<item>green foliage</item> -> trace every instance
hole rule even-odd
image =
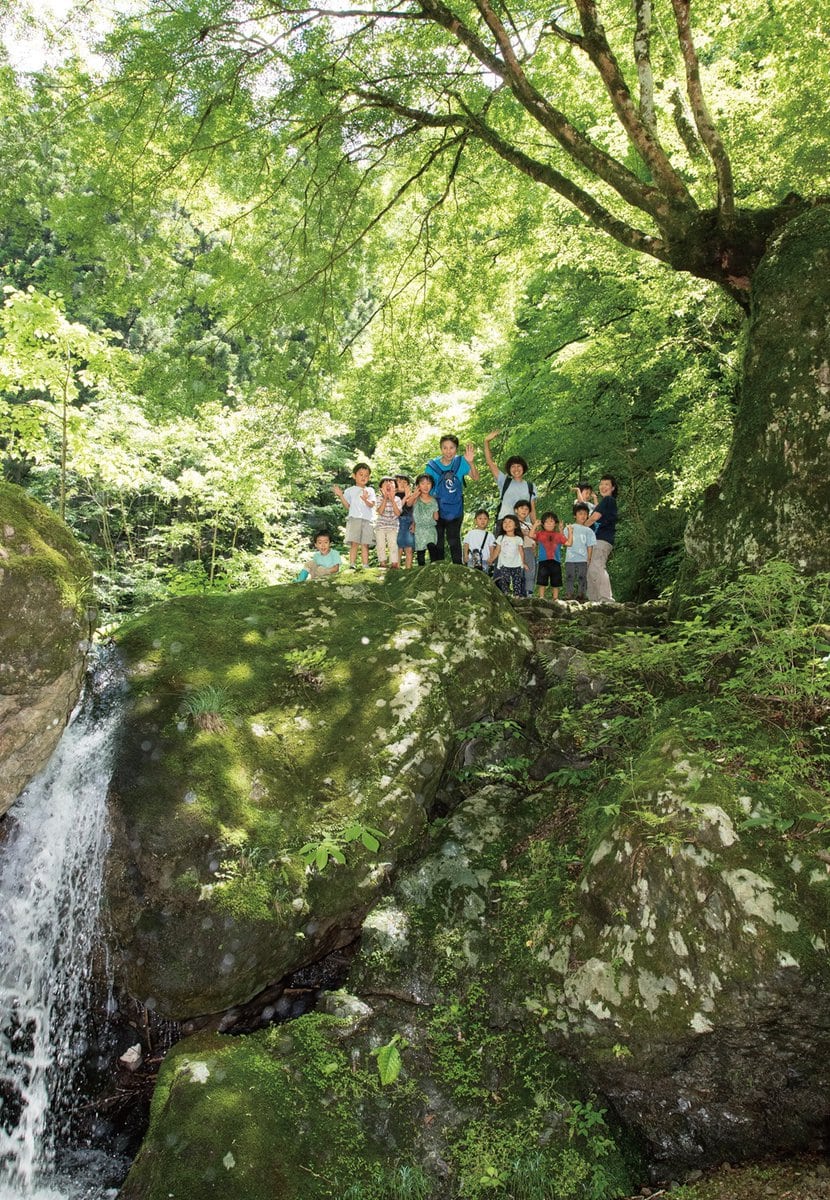
[[[223,728],[226,720],[236,715],[236,707],[225,689],[211,684],[197,689],[185,697],[181,706],[182,713],[196,726],[203,729],[211,728],[211,724]]]
[[[384,1086],[394,1083],[400,1075],[403,1065],[401,1050],[407,1044],[400,1034],[395,1034],[390,1042],[372,1051],[372,1055],[376,1060],[380,1082]]]
[[[502,753],[511,742],[523,737],[522,727],[513,719],[478,721],[456,732],[454,737],[463,741],[473,740],[491,748],[492,753],[482,763],[456,770],[453,775],[461,783],[469,783],[473,781],[498,782],[510,785],[518,785],[527,781],[530,758],[525,755]]]
[[[331,861],[341,865],[346,865],[345,847],[358,842],[366,849],[373,853],[377,852],[381,841],[385,836],[383,832],[358,822],[351,822],[339,831],[323,837],[319,841],[306,843],[296,853],[307,867],[314,867],[321,873]]]
[[[757,833],[801,838],[822,836],[830,821],[827,765],[830,760],[830,576],[805,579],[792,565],[771,561],[757,572],[744,574],[730,582],[715,582],[697,599],[694,616],[674,621],[664,634],[628,633],[592,656],[592,668],[607,679],[604,692],[581,708],[560,712],[561,729],[581,753],[610,758],[613,766],[591,791],[583,819],[599,828],[619,811],[620,794],[629,788],[631,762],[656,729],[674,727],[713,769],[734,777],[755,805],[743,828]],[[631,801],[656,838],[660,838],[660,816]]]

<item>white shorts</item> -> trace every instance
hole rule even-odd
[[[354,517],[347,517],[345,540],[350,543],[357,543],[363,545],[372,546],[374,543],[374,526],[372,521]]]

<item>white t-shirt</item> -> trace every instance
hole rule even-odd
[[[349,506],[347,517],[373,521],[375,509],[365,504],[361,498],[361,494],[365,490],[371,501],[375,502],[376,496],[373,488],[368,485],[364,488],[355,484],[345,489],[343,495]]]
[[[574,523],[565,530],[572,529],[573,545],[566,548],[566,561],[574,562],[587,562],[587,549],[596,545],[596,537],[594,531],[590,527]]]
[[[506,535],[502,535],[497,539],[500,549],[497,561],[498,567],[509,568],[523,567],[521,552],[523,541],[521,537]]]
[[[489,564],[491,548],[495,543],[495,539],[490,531],[482,531],[476,527],[468,531],[464,538],[463,544],[469,547],[470,551],[480,551],[482,556],[482,560],[485,567]],[[467,565],[472,566],[471,557],[468,557]]]

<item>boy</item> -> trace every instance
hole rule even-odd
[[[436,526],[437,545],[433,556],[435,561],[443,561],[445,554],[445,540],[449,544],[451,559],[456,564],[462,564],[461,529],[464,509],[463,500],[463,478],[469,474],[471,481],[477,481],[479,476],[474,460],[475,450],[473,444],[468,444],[463,455],[458,455],[459,441],[455,435],[444,435],[440,440],[440,455],[430,460],[423,471],[433,479],[433,496],[438,505],[439,516]]]
[[[333,492],[347,510],[346,539],[349,543],[349,561],[350,569],[355,570],[358,549],[360,549],[363,568],[367,568],[369,564],[369,547],[374,544],[373,518],[376,499],[374,489],[369,486],[371,469],[367,463],[357,463],[352,473],[355,484],[344,490],[337,485],[333,486]]]
[[[321,531],[314,536],[314,552],[297,577],[298,582],[308,579],[315,581],[330,578],[338,573],[341,561],[340,554],[331,547],[331,535],[326,531]]]
[[[593,530],[586,524],[589,514],[588,502],[579,502],[572,506],[576,524],[567,525],[565,530],[567,553],[565,569],[565,599],[570,599],[573,592],[575,599],[587,599],[587,574],[596,540]]]
[[[534,536],[539,548],[539,555],[537,579],[538,595],[544,600],[547,584],[551,586],[553,600],[558,600],[560,587],[562,582],[561,555],[561,547],[566,544],[567,539],[561,531],[558,516],[553,512],[549,511],[542,514],[540,520],[534,523]]]
[[[514,511],[520,525],[520,529],[524,542],[525,574],[525,594],[529,597],[533,596],[536,579],[537,567],[537,543],[533,534],[533,523],[531,519],[531,503],[527,500],[518,500],[515,505]]]
[[[463,563],[468,567],[488,572],[490,565],[490,553],[495,541],[494,536],[488,531],[489,515],[486,509],[480,509],[475,513],[474,522],[474,528],[468,531],[463,542]]]
[[[380,481],[380,493],[377,499],[376,508],[375,532],[378,560],[380,568],[387,568],[387,560],[391,563],[392,568],[397,569],[399,564],[398,538],[400,517],[402,513],[402,506],[395,493],[395,477],[387,476]]]
[[[575,503],[583,503],[587,504],[589,511],[589,515],[594,509],[598,501],[597,496],[589,482],[583,481],[575,485]]]

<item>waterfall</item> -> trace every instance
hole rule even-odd
[[[25,790],[4,821],[9,832],[0,846],[0,1200],[71,1200],[107,1194],[58,1176],[55,1165],[68,1125],[79,1066],[86,1048],[85,1027],[107,844],[106,799],[119,712],[115,699],[120,687],[112,665],[102,661],[85,702],[76,713],[44,772]]]

